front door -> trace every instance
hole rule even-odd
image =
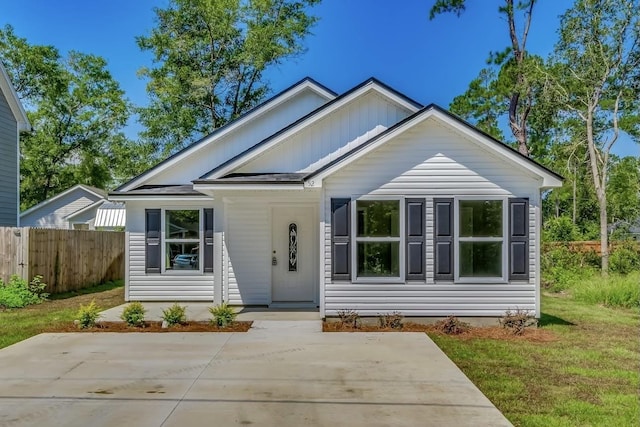
[[[314,298],[317,258],[316,254],[317,240],[314,226],[315,216],[314,207],[286,206],[273,207],[272,214],[272,302],[314,302]]]

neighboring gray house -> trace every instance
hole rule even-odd
[[[0,62],[0,226],[8,226],[15,227],[19,225],[20,198],[19,183],[20,170],[19,165],[19,132],[30,130],[30,125],[25,112],[17,95],[2,64]]]
[[[541,190],[562,186],[562,177],[436,105],[423,106],[375,79],[370,79],[339,96],[308,77],[110,193],[110,200],[125,202],[127,218],[125,300],[196,300],[276,307],[318,307],[322,316],[334,316],[342,309],[353,309],[368,317],[397,310],[406,316],[502,316],[506,310],[520,308],[540,315],[540,258]]]
[[[21,214],[20,222],[22,226],[46,228],[92,230],[96,228],[95,220],[99,210],[106,202],[106,193],[102,190],[91,186],[79,184],[32,207]],[[108,207],[112,208],[114,204],[110,203]],[[121,204],[119,210],[124,211]],[[122,228],[125,224],[119,224]]]

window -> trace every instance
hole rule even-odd
[[[165,266],[165,271],[178,270],[200,270],[201,248],[201,219],[199,210],[165,210],[164,232]]]
[[[501,279],[505,276],[503,262],[504,256],[504,240],[505,228],[503,200],[458,200],[458,277],[462,279],[467,278],[497,278]]]
[[[399,200],[356,200],[355,226],[356,230],[355,237],[356,249],[355,254],[356,278],[400,278],[402,265],[400,252],[401,244],[401,216]]]

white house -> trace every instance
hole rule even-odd
[[[1,62],[0,63],[0,227],[7,226],[15,227],[19,225],[19,210],[20,202],[19,179],[20,174],[19,157],[19,135],[21,131],[29,131],[31,127],[22,105]]]
[[[123,204],[110,202],[107,201],[105,191],[88,185],[78,184],[40,203],[21,213],[20,222],[22,226],[45,228],[88,230],[98,229],[103,230],[114,230],[124,228],[125,217]]]
[[[126,300],[197,300],[246,305],[318,307],[323,316],[336,315],[339,309],[355,309],[363,316],[398,310],[406,316],[502,316],[507,309],[529,309],[539,315],[540,271],[539,267],[541,190],[560,186],[563,178],[435,105],[423,106],[372,77],[340,96],[308,77],[110,193],[110,199],[126,203]]]

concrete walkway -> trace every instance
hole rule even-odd
[[[90,333],[42,334],[0,351],[0,426],[108,426],[167,427],[256,425],[263,426],[510,426],[509,422],[424,333],[322,333],[320,320],[280,321],[258,320],[248,333]]]
[[[270,320],[320,320],[320,315],[317,309],[313,310],[309,309],[271,309],[264,307],[234,307],[238,315],[237,320],[241,321]],[[193,321],[208,321],[212,317],[209,309],[214,303],[194,302],[178,303],[186,308],[186,315],[188,320]],[[162,311],[174,303],[158,302],[144,302],[143,305],[146,310],[145,319],[152,321],[158,321],[162,320]],[[121,321],[120,315],[127,304],[123,304],[101,312],[100,319],[104,321]]]

